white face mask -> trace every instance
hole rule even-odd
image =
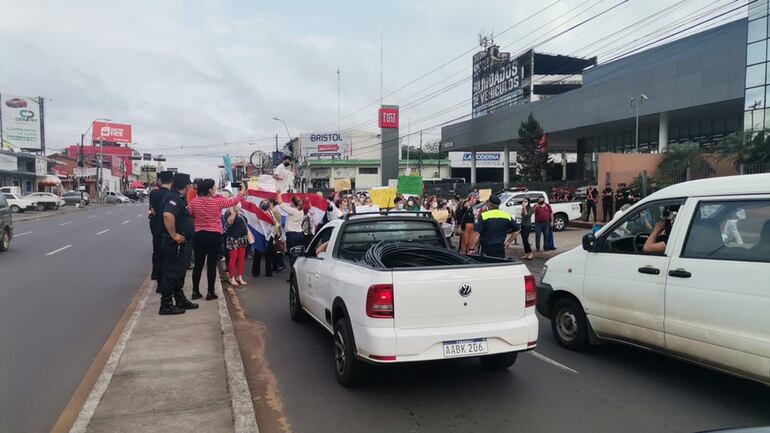
[[[438,204],[434,202],[432,205],[433,210],[434,209],[437,209],[438,208]]]
[[[396,205],[397,209],[403,209],[404,206],[403,203],[399,203]]]

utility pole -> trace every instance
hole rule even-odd
[[[275,151],[276,153],[279,152],[278,135],[276,132],[275,139]]]
[[[639,106],[646,100],[648,100],[648,97],[642,93],[640,93],[638,102],[634,99],[633,95],[630,100],[631,106],[635,108],[635,152],[638,153],[639,151]]]
[[[442,178],[440,170],[441,170],[441,143],[439,140],[438,147],[438,176],[437,176],[439,180]]]
[[[421,129],[420,134],[419,153],[418,170],[418,174],[422,175],[421,171],[422,161],[422,150],[423,136],[423,132]]]
[[[341,102],[340,93],[340,68],[338,65],[337,74],[337,93],[338,99],[337,103],[338,107],[337,106],[338,116],[338,132],[341,132],[341,119],[340,100]]]

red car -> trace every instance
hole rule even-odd
[[[14,99],[10,99],[5,102],[8,107],[15,108],[25,108],[27,107],[27,103],[24,99],[18,98],[12,98]]]

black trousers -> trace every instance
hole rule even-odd
[[[215,232],[200,231],[195,233],[193,241],[194,254],[193,283],[193,292],[199,292],[200,283],[204,262],[206,262],[208,291],[213,292],[216,277],[217,267],[217,263],[220,255],[223,235]]]
[[[163,236],[161,243],[161,258],[163,262],[163,276],[160,282],[160,289],[162,298],[168,298],[182,290],[188,266],[190,262],[192,251],[192,244],[187,242],[179,246],[167,236]]]
[[[603,221],[609,221],[612,219],[613,215],[613,204],[612,200],[603,200]]]
[[[532,230],[531,231],[531,226],[526,226],[522,225],[521,228],[521,233],[522,243],[524,250],[525,254],[530,254],[532,251],[531,246],[529,240],[529,236]]]
[[[586,220],[587,222],[591,215],[592,210],[593,212],[593,216],[594,222],[596,222],[597,216],[596,202],[592,200],[588,200],[586,203],[586,213],[585,222]]]
[[[264,257],[265,261],[265,274],[272,277],[272,273],[277,269],[274,246],[272,238],[267,245],[266,251],[262,252],[258,250],[254,250],[254,255],[252,265],[252,276],[257,277],[260,275],[262,258]]]
[[[505,258],[505,248],[503,244],[496,244],[492,245],[488,244],[483,244],[482,242],[481,246],[482,254],[493,257]]]
[[[150,228],[152,235],[152,270],[151,275],[159,284],[163,273],[163,261],[161,258],[161,244],[162,234],[161,230],[155,227],[150,222]]]

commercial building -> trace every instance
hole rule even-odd
[[[761,0],[762,6],[751,15],[758,24],[751,24],[745,19],[735,21],[632,55],[585,69],[582,73],[582,86],[541,100],[511,104],[489,113],[441,128],[444,149],[471,153],[469,180],[476,181],[479,163],[477,152],[486,151],[502,152],[505,165],[510,165],[509,155],[519,149],[517,126],[531,113],[548,134],[548,151],[552,153],[573,152],[577,154],[575,178],[591,180],[600,178],[597,167],[599,152],[663,152],[670,143],[696,142],[706,151],[727,135],[743,128],[744,117],[767,122],[764,113],[767,76],[765,72],[767,55],[767,0]],[[757,85],[752,88],[752,100],[756,97],[762,100],[761,106],[744,113],[744,95],[746,82]],[[751,47],[750,59],[764,59],[753,69],[747,71],[747,29],[758,47]],[[508,185],[510,178],[509,171],[503,170],[501,181]],[[639,124],[637,141],[635,125],[637,108]]]
[[[44,191],[49,187],[56,186],[60,183],[56,177],[49,175],[48,165],[50,161],[43,156],[24,152],[15,152],[0,150],[0,186],[14,186],[19,188],[22,194],[26,194],[38,191]]]

